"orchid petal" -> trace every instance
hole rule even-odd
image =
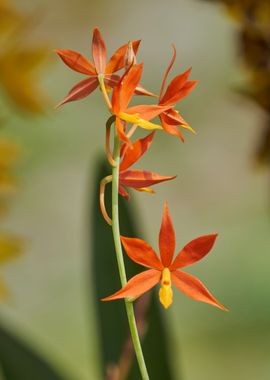
[[[118,190],[119,194],[125,198],[125,199],[129,200],[130,196],[123,186],[122,187],[119,183],[119,187]]]
[[[185,267],[193,264],[200,260],[209,253],[213,246],[215,242],[218,235],[216,234],[211,234],[209,235],[205,235],[195,239],[188,243],[180,252],[176,257],[172,265],[171,266],[171,270],[176,270],[176,269]]]
[[[160,116],[160,118],[162,125],[163,128],[167,133],[178,136],[181,140],[183,142],[184,142],[184,138],[182,134],[179,130],[177,126],[169,124],[164,120],[166,120],[163,115],[162,113]]]
[[[96,75],[96,71],[94,65],[82,55],[76,52],[71,50],[57,49],[56,52],[65,64],[71,69],[83,74],[90,75]]]
[[[145,129],[150,130],[161,129],[163,128],[159,125],[148,121],[144,119],[140,118],[138,114],[131,115],[123,112],[119,112],[117,116],[121,119],[131,123],[134,124],[135,124]]]
[[[120,80],[120,76],[118,75],[113,74],[111,75],[106,75],[104,79],[105,84],[112,88],[113,88],[118,85],[118,84]]]
[[[152,268],[158,270],[162,270],[163,266],[161,262],[156,253],[148,243],[141,239],[133,238],[129,238],[121,236],[121,240],[125,250],[130,259],[137,263],[146,267]]]
[[[138,85],[135,90],[135,94],[138,95],[146,96],[157,97],[155,94],[150,92],[142,87],[143,86]]]
[[[134,94],[135,90],[139,83],[142,74],[143,68],[143,64],[138,64],[140,65],[134,65],[130,68],[128,69],[127,73],[123,77],[121,85],[121,88],[120,93],[121,91],[120,100],[120,107],[121,111],[127,110],[126,109],[130,101]]]
[[[110,59],[106,67],[105,73],[108,74],[113,73],[124,68],[125,63],[124,62],[125,55],[129,44],[125,44],[116,50]],[[141,41],[140,40],[136,40],[132,42],[132,44],[134,53],[136,54],[137,52]]]
[[[179,271],[171,272],[172,283],[182,292],[192,299],[210,304],[219,308],[227,311],[227,309],[214,298],[214,297],[200,281],[195,277],[190,274],[183,272]]]
[[[172,45],[173,49],[173,55],[168,67],[166,71],[163,79],[161,88],[160,95],[159,99],[161,99],[161,96],[162,97],[165,85],[168,75],[175,61],[176,57],[176,49],[174,44]]]
[[[106,46],[102,36],[101,33],[98,28],[93,29],[92,48],[92,54],[96,69],[97,73],[99,74],[103,74],[105,73],[106,63]]]
[[[139,170],[127,170],[119,173],[119,182],[124,186],[136,188],[139,188],[151,186],[162,182],[174,179],[177,176],[162,176],[158,174],[149,171]]]
[[[155,194],[155,191],[153,189],[145,187],[141,187],[143,188],[135,188],[133,189],[139,192],[146,192],[150,194]]]
[[[123,288],[112,295],[101,300],[104,301],[109,301],[124,298],[130,297],[132,298],[136,298],[140,296],[152,288],[160,281],[161,275],[160,271],[154,269],[150,269],[139,274],[130,279],[127,283]]]
[[[167,100],[165,101],[164,99],[162,102],[163,105],[174,104],[175,104],[183,98],[187,96],[196,86],[198,83],[198,81],[194,80],[189,80],[191,81],[187,81],[185,85],[177,92],[173,95]]]
[[[172,107],[170,106],[169,106],[149,105],[137,105],[139,106],[134,106],[129,108],[125,110],[125,113],[130,114],[138,114],[140,118],[146,120],[150,120],[161,114],[161,113],[166,111]]]
[[[126,147],[123,159],[120,165],[120,171],[126,170],[142,157],[142,156],[150,147],[154,137],[154,132],[152,132],[152,133],[145,137],[136,141],[132,144]]]
[[[186,83],[191,72],[192,68],[189,68],[188,70],[175,77],[169,84],[165,93],[160,100],[159,104],[170,104],[172,105],[176,103],[174,100],[181,91],[183,87]]]
[[[124,142],[129,143],[130,139],[126,136],[124,128],[121,121],[117,116],[116,119],[116,126],[117,130],[120,140]]]
[[[91,77],[83,80],[78,83],[72,88],[64,99],[54,107],[57,108],[64,104],[72,101],[76,101],[84,98],[90,94],[96,89],[98,85],[98,81],[96,77]]]
[[[169,267],[172,261],[175,249],[175,234],[170,214],[167,202],[165,202],[162,220],[159,236],[159,245],[161,260],[164,266],[165,267]]]

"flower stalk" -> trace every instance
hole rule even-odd
[[[117,133],[115,128],[114,135],[114,145],[113,158],[116,166],[112,168],[112,227],[115,249],[121,284],[122,286],[126,286],[127,280],[120,237],[119,214],[119,206],[118,201],[119,197],[118,193],[119,179],[120,153],[120,140]],[[126,299],[125,304],[129,325],[131,335],[142,379],[143,380],[149,380],[149,378],[140,342],[139,335],[136,323],[134,311],[133,303]]]

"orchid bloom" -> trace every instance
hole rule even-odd
[[[194,80],[188,80],[191,70],[191,68],[185,72],[175,77],[169,84],[164,94],[164,89],[167,78],[170,71],[175,61],[176,55],[176,50],[173,44],[173,56],[163,79],[160,94],[159,101],[159,105],[164,106],[171,106],[170,108],[163,112],[159,115],[162,125],[163,129],[169,134],[176,135],[184,142],[184,138],[181,132],[179,131],[178,126],[180,126],[193,132],[194,131],[186,122],[179,113],[173,108],[177,102],[188,95],[194,88],[197,85],[198,81]]]
[[[116,117],[116,126],[120,139],[125,142],[129,142],[129,138],[126,136],[125,131],[121,121],[128,122],[149,130],[158,129],[162,129],[162,127],[149,121],[164,111],[170,108],[170,105],[161,106],[159,105],[142,105],[134,106],[127,108],[130,102],[140,81],[143,69],[143,64],[135,64],[127,70],[113,90],[112,97],[112,112]]]
[[[162,221],[159,236],[160,259],[150,245],[143,240],[135,238],[120,237],[127,254],[133,261],[150,269],[146,270],[130,279],[124,287],[112,295],[103,299],[103,301],[108,301],[125,298],[134,299],[140,296],[161,282],[161,287],[159,291],[159,299],[164,308],[168,308],[173,303],[173,295],[172,284],[183,293],[193,299],[210,304],[226,311],[226,308],[217,301],[200,281],[192,275],[182,271],[183,268],[197,262],[207,255],[213,246],[218,234],[205,235],[195,239],[190,242],[173,258],[175,247],[175,235],[167,203],[165,203]]]
[[[154,191],[148,187],[156,184],[176,178],[176,176],[163,176],[149,171],[141,170],[129,170],[129,168],[141,158],[150,147],[154,137],[154,132],[141,139],[140,139],[129,145],[122,145],[122,160],[119,169],[119,189],[118,187],[119,194],[129,200],[129,195],[124,187],[129,187],[139,191],[154,193]],[[100,205],[102,213],[106,221],[111,225],[111,220],[106,211],[104,200],[105,186],[111,181],[112,177],[108,176],[101,181],[100,192]]]
[[[125,66],[125,60],[126,52],[128,48],[128,43],[122,46],[116,50],[108,62],[106,64],[106,46],[102,36],[98,28],[93,29],[92,48],[93,63],[89,60],[79,53],[71,50],[57,49],[56,52],[62,60],[68,67],[77,72],[89,76],[85,79],[84,79],[78,83],[71,89],[67,95],[56,107],[58,107],[66,103],[82,99],[91,94],[99,85],[99,76],[103,76],[105,85],[112,89],[119,81],[120,77],[114,73],[124,68]],[[139,95],[148,95],[152,96],[153,94],[144,89],[138,84],[135,92]],[[131,41],[134,54],[136,55],[141,40]]]

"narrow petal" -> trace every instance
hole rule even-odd
[[[139,192],[145,192],[151,194],[155,194],[155,191],[153,189],[146,187],[142,187],[144,188],[135,188],[133,189]]]
[[[171,267],[171,270],[175,270],[181,268],[191,265],[200,260],[209,253],[213,246],[218,235],[216,234],[211,234],[209,235],[205,235],[195,239],[188,243],[180,252],[176,257]]]
[[[184,137],[180,131],[179,130],[177,126],[167,123],[165,119],[163,113],[162,115],[161,113],[160,118],[162,125],[163,128],[167,133],[178,136],[181,140],[183,143],[184,141]]]
[[[96,73],[94,65],[82,55],[76,52],[71,50],[57,49],[56,52],[65,64],[72,69],[80,73],[88,75],[95,75]]]
[[[152,268],[158,270],[162,270],[163,266],[161,262],[156,253],[148,243],[141,239],[133,238],[129,238],[121,236],[121,240],[125,250],[130,259],[137,263],[146,267]]]
[[[223,310],[227,310],[223,305],[219,303],[201,282],[195,277],[187,273],[178,271],[173,271],[175,272],[171,272],[172,282],[178,289],[189,297],[195,300],[207,303],[217,307]]]
[[[138,95],[146,96],[157,97],[154,93],[150,92],[142,87],[141,85],[138,85],[135,90],[135,94]]]
[[[154,131],[147,136],[134,142],[134,143],[126,147],[126,148],[123,159],[120,165],[120,171],[123,171],[127,169],[142,157],[142,156],[150,147],[154,137]]]
[[[140,296],[155,286],[160,280],[161,276],[161,272],[153,269],[150,269],[139,274],[130,279],[128,282],[123,288],[112,295],[101,300],[104,301],[109,301],[124,298],[130,297],[132,298],[136,298]]]
[[[120,107],[121,111],[125,111],[128,105],[134,94],[135,90],[138,85],[141,78],[142,73],[143,69],[143,64],[138,64],[140,65],[133,65],[129,70],[128,68],[127,74],[123,77],[121,85],[120,94]]]
[[[90,94],[96,89],[98,85],[98,81],[96,77],[91,77],[83,80],[78,83],[71,89],[67,95],[60,103],[55,106],[55,108],[57,108],[66,103],[73,101],[79,100],[84,98]]]
[[[159,125],[148,121],[144,119],[140,118],[138,114],[128,114],[123,112],[119,112],[118,115],[119,118],[125,121],[136,125],[147,130],[148,130],[162,129],[163,128]]]
[[[174,100],[180,92],[187,81],[191,71],[190,67],[188,70],[175,77],[169,84],[165,93],[162,98],[161,98],[159,103],[162,104],[170,104],[172,105],[176,103]]]
[[[198,81],[193,80],[191,81],[187,81],[185,85],[177,92],[173,95],[167,100],[165,102],[163,99],[162,103],[163,105],[174,104],[175,104],[183,98],[187,96],[196,86],[198,83]]]
[[[114,75],[106,75],[104,80],[105,84],[112,88],[114,88],[117,84],[118,86],[118,84],[120,80],[120,76],[118,75],[112,74]]]
[[[126,136],[124,128],[121,121],[117,116],[116,119],[116,127],[120,140],[124,142],[129,143],[130,141],[128,137]]]
[[[137,188],[148,187],[159,183],[162,182],[174,179],[177,176],[162,176],[158,174],[149,171],[139,170],[127,170],[120,173],[119,178],[121,185],[129,187]]]
[[[122,187],[119,183],[119,187],[118,190],[119,194],[125,198],[125,199],[129,200],[130,198],[130,196],[123,186]]]
[[[96,70],[98,74],[102,73],[105,73],[106,63],[106,48],[105,43],[101,34],[98,28],[93,29],[92,48],[92,54],[96,69]]]
[[[161,113],[166,111],[171,107],[169,106],[147,105],[137,105],[139,106],[134,106],[129,108],[125,110],[125,113],[130,114],[138,114],[138,116],[142,119],[146,120],[150,120],[161,114]]]
[[[128,44],[126,44],[117,49],[110,59],[106,67],[106,74],[114,73],[115,72],[124,68],[124,60],[125,56],[128,46]],[[133,48],[134,53],[136,54],[138,50],[141,41],[140,40],[136,40],[132,42]]]
[[[181,126],[181,127],[190,131],[195,134],[197,134],[196,133],[192,127],[185,122],[185,121],[179,113],[179,112],[173,109],[171,109],[163,113],[162,114],[162,118],[166,124],[168,124],[174,126]]]
[[[175,61],[176,57],[176,49],[174,45],[172,45],[173,49],[173,55],[168,67],[166,71],[163,79],[161,88],[159,100],[160,98],[161,100],[163,93],[167,78],[172,67]]]
[[[167,202],[165,202],[162,220],[159,236],[159,246],[161,258],[162,264],[163,262],[164,267],[169,267],[171,264],[175,249],[175,234],[170,214]]]

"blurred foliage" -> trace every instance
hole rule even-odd
[[[246,70],[248,86],[240,92],[253,99],[267,114],[267,120],[263,129],[259,145],[256,152],[256,157],[259,163],[270,166],[270,0],[214,0],[220,2],[225,5],[229,15],[235,20],[238,26],[238,46],[239,54]]]
[[[10,332],[0,325],[0,365],[4,376],[4,380],[64,380],[54,369],[53,370],[45,360],[41,358],[38,354]]]
[[[0,85],[5,95],[18,109],[32,113],[41,113],[44,109],[46,102],[45,98],[38,86],[38,81],[36,75],[41,66],[46,62],[48,55],[48,48],[44,46],[28,46],[26,35],[33,32],[33,27],[31,18],[14,8],[9,1],[4,0],[0,0],[0,43],[1,47],[0,56]]]
[[[91,235],[94,237],[91,248],[92,272],[91,278],[93,282],[96,303],[97,317],[102,362],[102,366],[106,373],[106,380],[136,380],[141,377],[134,356],[133,347],[130,339],[124,302],[120,301],[101,303],[100,299],[121,287],[118,271],[111,228],[104,220],[99,209],[99,181],[109,173],[108,165],[102,159],[97,167],[97,171],[94,183],[97,187],[91,207],[92,223],[93,230]],[[152,292],[134,303],[138,328],[140,332],[144,354],[148,367],[150,379],[159,379],[173,380],[169,354],[167,338],[160,308],[156,301],[156,294]],[[141,236],[136,225],[136,212],[129,202],[123,198],[119,196],[119,208],[121,228],[121,233],[125,236],[133,237]],[[128,278],[138,273],[139,266],[125,257],[126,270]],[[111,210],[111,200],[109,186],[106,195],[107,210]]]

